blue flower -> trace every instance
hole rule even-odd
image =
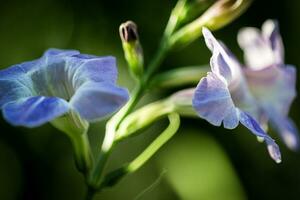
[[[233,55],[221,42],[217,41],[208,29],[204,28],[203,30],[203,34],[206,44],[211,51],[212,55],[210,63],[211,67],[211,72],[208,72],[207,76],[201,79],[197,87],[196,87],[193,99],[193,106],[199,116],[214,125],[219,127],[223,122],[223,126],[228,129],[233,129],[237,127],[239,123],[240,123],[250,130],[253,134],[261,138],[263,138],[267,146],[270,155],[277,163],[281,162],[281,154],[278,146],[270,136],[266,134],[257,120],[259,120],[261,110],[257,103],[248,86],[247,81],[243,73],[241,66],[237,60]]]
[[[262,31],[255,28],[245,28],[240,31],[238,35],[238,41],[244,52],[247,68],[244,68],[244,73],[248,83],[250,91],[256,99],[262,111],[265,121],[269,121],[273,128],[275,128],[287,146],[291,149],[295,150],[299,148],[299,136],[296,128],[292,120],[288,116],[289,109],[296,95],[296,70],[294,66],[284,64],[284,49],[277,22],[272,20],[267,20],[262,27]]]
[[[82,54],[79,51],[51,49],[44,53],[42,57],[36,60],[15,65],[0,71],[0,107],[6,120],[13,125],[17,126],[34,127],[41,125],[47,122],[52,122],[59,118],[66,116],[71,116],[72,121],[80,125],[85,122],[91,122],[99,120],[116,111],[128,101],[128,93],[126,89],[116,86],[117,72],[115,57],[100,57]]]

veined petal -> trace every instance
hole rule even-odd
[[[257,108],[255,105],[255,101],[250,92],[247,85],[243,74],[242,73],[241,67],[238,61],[235,57],[226,47],[223,43],[215,39],[215,38],[209,30],[203,27],[203,34],[208,48],[212,51],[212,55],[210,63],[211,67],[213,73],[217,75],[219,79],[221,78],[229,92],[231,100],[235,106],[249,112],[257,118]],[[234,116],[235,111],[231,111]],[[211,82],[215,82],[212,80],[211,78]]]
[[[33,61],[21,63],[2,70],[0,70],[0,108],[5,104],[11,102],[11,101],[15,101],[21,98],[32,96],[35,92],[34,90],[33,83],[29,75],[28,76],[29,71],[34,70],[40,61],[39,59]]]
[[[256,121],[254,118],[253,118],[248,114],[240,110],[239,111],[239,119],[242,124],[247,128],[255,135],[261,138],[263,138],[267,145],[268,150],[271,157],[276,163],[280,163],[281,161],[281,154],[278,146],[272,138],[268,135],[267,135]]]
[[[40,60],[36,60],[32,61],[26,62],[20,64],[14,65],[6,69],[0,70],[0,80],[4,80],[13,79],[17,77],[23,76],[24,75],[29,71],[33,69],[39,61]]]
[[[72,83],[75,88],[77,88],[84,82],[90,80],[90,81],[101,82],[105,82],[114,84],[116,82],[117,78],[117,69],[116,60],[115,58],[111,56],[99,57],[82,54],[77,55],[73,56],[72,57],[68,59],[68,65],[73,67],[76,66],[74,72],[72,79]]]
[[[71,98],[70,103],[73,109],[79,113],[81,117],[89,121],[95,121],[99,120],[116,111],[128,101],[129,95],[127,90],[123,88],[118,87],[112,84],[97,82],[86,82],[76,91],[75,95]]]
[[[36,127],[52,120],[55,118],[60,116],[68,112],[69,108],[68,103],[64,100],[59,98],[53,97],[36,96],[34,97],[24,98],[17,101],[12,102],[5,104],[2,108],[3,114],[5,119],[10,123],[16,126]]]
[[[212,124],[216,126],[220,126],[223,120],[224,128],[228,128],[232,129],[238,125],[238,117],[235,106],[231,98],[230,92],[229,92],[226,81],[221,77],[214,73],[209,72],[207,77],[201,79],[195,91],[193,99],[193,106],[200,117],[205,119]]]
[[[64,50],[52,49],[47,51],[44,55],[41,60],[41,65],[39,69],[31,73],[31,77],[33,81],[35,89],[38,93],[42,95],[55,96],[65,99],[69,100],[80,86],[87,81],[101,82],[105,82],[115,84],[117,77],[117,71],[115,58],[110,56],[102,57],[93,56],[91,55],[81,54],[77,51],[69,50]]]
[[[265,133],[255,119],[245,112],[236,107],[235,106],[228,89],[225,81],[217,75],[213,73],[208,73],[207,77],[203,78],[198,85],[195,91],[193,102],[193,106],[200,117],[205,119],[212,124],[216,126],[220,126],[223,121],[224,128],[232,129],[238,126],[239,122],[240,122],[251,131],[255,135],[264,139],[267,145],[270,156],[278,163],[281,161],[280,152],[277,144],[273,140],[272,138]]]
[[[227,49],[225,45],[218,41],[216,39],[212,34],[207,28],[203,28],[202,32],[207,46],[211,51],[213,55],[212,55],[210,63],[211,63],[211,67],[212,71],[213,72],[222,76],[227,80],[228,84],[238,81],[240,79],[241,75],[240,65],[237,60],[231,52]]]
[[[11,101],[15,101],[21,98],[32,96],[33,93],[32,84],[31,80],[27,77],[25,76],[23,77],[17,77],[14,79],[5,79],[7,80],[0,79],[0,108],[5,104],[11,102]]]

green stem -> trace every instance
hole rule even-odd
[[[175,113],[173,113],[168,116],[170,123],[168,127],[148,146],[140,155],[127,166],[127,170],[130,174],[138,169],[156,153],[169,139],[171,139],[178,129],[180,124],[180,118],[179,114]]]
[[[110,173],[106,176],[105,177],[101,185],[101,188],[107,187],[115,185],[118,181],[126,175],[134,172],[144,165],[164,144],[172,138],[177,131],[179,127],[180,123],[180,118],[179,114],[175,113],[172,113],[168,115],[168,116],[170,124],[168,126],[147,148],[137,157],[130,163]]]
[[[141,81],[133,91],[131,97],[131,98],[127,104],[107,122],[106,131],[100,154],[97,161],[94,169],[91,175],[89,182],[94,188],[98,188],[100,186],[102,173],[114,143],[114,141],[118,127],[124,118],[128,115],[138,102],[145,91],[149,79],[154,72],[161,63],[166,54],[167,50],[166,46],[163,41],[160,49],[150,64],[144,77]]]
[[[174,104],[167,99],[163,99],[165,100],[160,100],[147,105],[142,107],[138,109],[126,116],[118,128],[118,130],[115,139],[115,143],[117,143],[121,141],[130,136],[132,136],[142,130],[149,126],[149,125],[171,113],[174,112]]]
[[[149,87],[150,89],[159,88],[173,88],[180,87],[188,85],[196,85],[202,77],[206,76],[207,72],[210,71],[210,67],[206,65],[202,65],[204,66],[187,66],[174,69],[159,74],[152,78],[150,84],[149,82]]]
[[[81,134],[75,134],[71,137],[70,138],[74,148],[74,152],[75,156],[76,164],[78,168],[78,170],[85,174],[87,176],[88,176],[93,165],[93,159],[90,147],[88,136],[86,132],[85,132]]]

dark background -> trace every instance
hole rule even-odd
[[[115,188],[106,190],[95,199],[180,199],[195,200],[210,199],[299,199],[300,181],[300,154],[288,150],[274,133],[270,133],[278,142],[282,150],[283,162],[277,166],[269,157],[264,145],[257,142],[255,138],[243,127],[230,131],[209,125],[206,121],[198,119],[183,119],[180,131],[155,157],[136,173],[125,178]],[[1,1],[0,8],[0,68],[5,68],[13,64],[37,58],[48,48],[52,47],[68,49],[78,49],[84,53],[99,55],[115,55],[118,59],[120,84],[132,87],[132,81],[129,80],[118,33],[119,24],[129,19],[135,21],[139,27],[140,38],[144,48],[146,63],[156,50],[159,39],[175,1],[147,0],[91,1],[49,0]],[[67,137],[49,125],[33,129],[11,127],[0,117],[0,199],[6,200],[15,199],[63,199],[82,200],[85,189],[82,176],[75,170],[72,154],[72,149]],[[231,24],[215,33],[218,38],[222,40],[242,59],[242,55],[236,41],[237,31],[244,26],[260,26],[266,19],[273,18],[279,21],[282,35],[286,49],[286,62],[300,67],[299,47],[300,23],[300,2],[296,0],[282,1],[257,0],[244,15]],[[161,70],[187,65],[208,64],[210,53],[206,48],[202,38],[193,43],[180,51],[172,52],[166,59]],[[147,145],[164,125],[163,121],[152,127],[144,134],[123,143],[114,151],[108,168],[114,168],[124,162],[132,159]],[[91,126],[90,136],[94,150],[99,147],[104,129],[103,122]],[[290,114],[300,128],[299,97],[293,104]],[[153,95],[148,95],[147,101],[157,98],[165,93],[153,90]],[[173,91],[164,91],[167,95]]]

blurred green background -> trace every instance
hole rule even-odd
[[[200,119],[183,119],[179,133],[149,162],[136,173],[124,178],[114,189],[108,189],[96,196],[96,199],[118,199],[172,200],[181,199],[185,200],[252,199],[299,199],[300,183],[300,154],[288,150],[275,134],[271,133],[281,146],[283,162],[277,166],[269,157],[263,144],[258,143],[250,133],[242,127],[232,131],[212,126]],[[0,68],[39,57],[49,47],[77,49],[84,53],[99,55],[115,55],[118,59],[120,84],[132,87],[132,81],[129,80],[118,33],[119,24],[129,19],[134,21],[139,25],[140,38],[144,48],[146,63],[151,58],[175,1],[147,0],[91,1],[69,0],[12,0],[0,2]],[[15,199],[64,200],[82,200],[85,190],[82,177],[75,169],[70,142],[67,137],[49,125],[34,129],[18,128],[10,126],[0,117],[0,199],[7,200]],[[286,49],[286,62],[300,66],[299,47],[300,23],[300,4],[298,0],[281,1],[257,0],[243,16],[225,28],[216,32],[217,37],[221,39],[242,59],[242,55],[236,41],[236,33],[242,26],[260,26],[267,18],[274,18],[279,20]],[[108,169],[112,169],[133,158],[153,139],[166,124],[162,121],[148,130],[144,134],[123,143],[115,150],[109,162]],[[186,65],[208,64],[210,54],[201,38],[184,49],[169,54],[161,70]],[[91,126],[90,137],[94,150],[99,147],[104,129],[104,122]],[[291,115],[300,128],[299,97],[292,106]],[[146,102],[174,91],[153,91],[152,95],[145,98]]]

